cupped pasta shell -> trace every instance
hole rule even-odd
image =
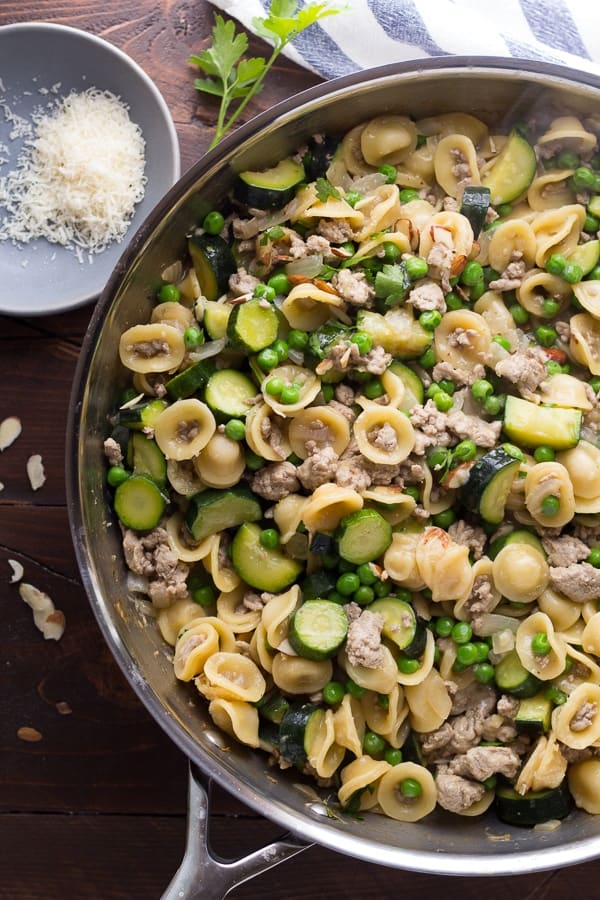
[[[489,264],[497,271],[502,273],[517,253],[522,254],[522,258],[528,269],[534,264],[537,246],[536,237],[530,224],[522,219],[515,218],[501,223],[494,229],[489,243],[488,254]]]
[[[367,237],[357,248],[353,258],[353,262],[357,262],[364,258],[377,255],[378,249],[381,253],[381,248],[384,243],[390,243],[397,247],[400,253],[410,253],[411,247],[409,238],[405,232],[401,230],[400,231],[386,232]]]
[[[292,416],[312,402],[320,391],[321,384],[319,379],[312,370],[295,365],[287,364],[274,369],[266,376],[261,385],[264,400],[271,409],[281,416]],[[285,404],[267,392],[266,387],[271,378],[278,378],[287,386],[294,384],[299,385],[299,400],[292,404]]]
[[[287,543],[293,535],[297,533],[298,527],[302,521],[303,512],[307,502],[308,498],[299,494],[293,493],[283,498],[274,505],[273,512],[273,519],[280,533],[280,540],[282,544]]]
[[[291,455],[291,448],[287,435],[288,422],[277,415],[266,403],[260,403],[252,406],[246,417],[246,433],[245,438],[248,445],[253,452],[264,459],[274,462],[279,462]],[[270,440],[273,430],[273,420],[277,421],[277,441]]]
[[[158,628],[164,640],[171,646],[175,646],[179,634],[184,627],[190,622],[204,617],[202,609],[193,601],[188,598],[175,601],[171,606],[159,609],[156,618]]]
[[[346,748],[338,744],[335,739],[334,716],[332,709],[327,709],[319,720],[317,729],[313,736],[307,751],[308,762],[319,778],[331,778],[342,762],[346,754]]]
[[[336,743],[347,749],[357,757],[361,757],[365,728],[365,718],[363,705],[361,700],[346,693],[333,716],[333,720]]]
[[[215,432],[201,452],[194,460],[195,469],[205,485],[214,488],[224,488],[232,486],[238,483],[245,469],[245,458],[239,441],[232,440],[225,434]]]
[[[590,653],[597,657],[600,656],[600,612],[596,612],[586,623],[582,633],[581,645],[586,653]]]
[[[588,813],[594,815],[600,814],[600,759],[592,758],[570,765],[567,774],[569,789],[577,807],[584,809]]]
[[[515,647],[521,663],[525,669],[544,681],[550,680],[561,674],[564,669],[567,651],[567,647],[564,641],[556,634],[551,619],[544,613],[539,611],[532,614],[522,621],[516,632]],[[550,652],[545,655],[536,654],[532,648],[532,640],[538,634],[543,634],[547,636],[550,648]]]
[[[562,783],[567,769],[567,761],[561,752],[555,734],[548,737],[540,736],[533,751],[528,758],[519,775],[514,788],[522,796],[530,791],[541,791],[556,788]]]
[[[445,722],[449,715],[452,707],[452,701],[445,683],[439,672],[434,668],[429,673],[425,680],[415,685],[409,685],[405,687],[405,695],[410,711],[409,717],[413,730],[420,732],[430,732],[436,730]]]
[[[594,149],[597,143],[596,135],[587,131],[581,121],[575,116],[561,116],[553,120],[548,130],[537,139],[538,146],[544,147],[548,146],[553,147],[555,144],[562,149],[572,149],[579,153],[586,153]]]
[[[589,411],[593,409],[593,405],[587,393],[585,383],[580,379],[568,374],[561,373],[548,377],[540,386],[540,391],[543,403],[559,407],[580,409],[584,411]]]
[[[313,283],[307,282],[293,287],[283,302],[281,310],[291,328],[309,331],[315,330],[325,323],[331,316],[331,307],[342,308],[344,304],[342,298],[337,294],[317,288]]]
[[[266,682],[257,665],[248,657],[240,653],[220,651],[209,657],[204,664],[204,675],[208,682],[208,686],[203,685],[199,690],[210,699],[222,698],[228,700],[240,700],[250,703],[256,702],[262,698],[266,689]]]
[[[395,465],[407,459],[414,447],[416,438],[414,430],[407,416],[397,409],[374,404],[361,412],[354,423],[353,430],[358,447],[362,455],[374,463],[386,465]],[[380,438],[385,428],[386,439]],[[389,450],[386,442],[389,437]],[[389,433],[393,430],[393,436]]]
[[[469,594],[473,583],[473,573],[469,561],[469,547],[455,543],[443,529],[436,527],[427,527],[416,544],[416,561],[419,573],[425,583],[432,593],[432,601],[437,602],[457,599]]]
[[[483,316],[469,310],[463,309],[448,312],[444,315],[440,324],[435,330],[434,339],[436,358],[440,361],[448,362],[456,368],[464,369],[465,363],[470,364],[480,363],[485,364],[488,360],[492,338],[492,334],[488,325]]]
[[[593,375],[600,375],[600,321],[588,313],[581,313],[571,317],[569,325],[571,330],[569,345],[570,351],[576,361],[588,368]]]
[[[366,810],[372,808],[377,802],[376,791],[372,789],[386,772],[391,768],[390,764],[382,760],[376,760],[368,756],[360,756],[342,769],[340,774],[341,786],[338,791],[338,798],[342,808],[346,807],[350,801],[356,795],[360,796],[359,810]]]
[[[396,583],[411,590],[420,590],[426,586],[417,566],[416,557],[416,550],[420,537],[421,532],[407,531],[405,532],[395,532],[392,536],[392,543],[385,553],[383,561],[384,569],[388,576]]]
[[[341,155],[347,171],[352,175],[365,175],[377,171],[377,166],[373,166],[366,162],[362,153],[361,138],[366,122],[356,126],[346,133],[342,141],[341,150]]]
[[[151,318],[151,323],[157,323],[171,326],[177,329],[183,334],[187,328],[193,325],[195,320],[192,311],[187,307],[178,302],[162,302],[155,306],[152,311]]]
[[[177,494],[188,497],[205,489],[205,486],[195,469],[192,460],[179,460],[169,459],[167,462],[167,479],[171,486]]]
[[[600,280],[589,280],[582,281],[577,284],[573,285],[573,293],[583,308],[595,318],[600,320]]]
[[[309,454],[306,448],[307,442],[312,441],[320,448],[327,446],[333,447],[338,457],[345,450],[350,441],[350,429],[348,421],[344,415],[332,408],[325,406],[312,406],[299,411],[289,424],[288,438],[293,452],[302,459],[306,459]]]
[[[201,673],[207,660],[213,654],[219,651],[220,643],[220,634],[209,617],[191,620],[188,627],[182,629],[175,643],[174,668],[175,677],[183,681],[190,681]]]
[[[222,592],[228,592],[233,590],[239,585],[241,580],[235,571],[228,562],[224,564],[224,558],[227,559],[226,549],[227,545],[228,537],[226,532],[222,532],[212,536],[212,544],[209,552],[203,560],[203,564],[212,577],[215,585],[218,590]]]
[[[574,749],[583,749],[592,745],[600,740],[600,685],[586,682],[577,687],[569,696],[566,702],[554,710],[552,717],[552,729],[556,736],[561,742]]]
[[[395,658],[387,646],[381,644],[382,660],[376,669],[357,664],[351,664],[344,649],[338,656],[338,662],[352,680],[361,687],[382,694],[389,694],[398,680],[398,669]]]
[[[548,297],[558,301],[560,305],[559,311],[563,309],[569,301],[571,294],[571,286],[559,277],[541,269],[533,268],[524,275],[520,285],[515,291],[520,304],[529,312],[536,316],[543,316],[543,303]]]
[[[410,762],[402,762],[392,768],[381,777],[377,790],[377,800],[378,804],[386,815],[394,819],[405,822],[417,822],[433,811],[437,801],[437,790],[433,776],[426,767]],[[421,788],[419,796],[415,798],[405,798],[400,789],[401,784],[406,778],[418,782]]]
[[[206,446],[216,430],[215,418],[207,405],[196,398],[189,398],[176,401],[169,406],[157,417],[154,427],[154,436],[157,444],[167,459],[183,460],[190,459],[195,456]]]
[[[537,599],[537,603],[539,610],[549,616],[556,631],[561,633],[571,628],[579,619],[582,611],[581,604],[575,602],[570,600],[563,595],[548,586],[540,595]]]
[[[512,543],[505,546],[494,559],[492,572],[494,584],[501,594],[511,601],[525,603],[533,602],[548,586],[549,578],[549,570],[548,565],[542,553],[533,546],[520,543]]]
[[[265,630],[266,639],[270,648],[277,649],[287,639],[289,628],[289,620],[301,603],[300,588],[294,584],[289,590],[284,593],[275,595],[264,605],[261,616],[261,620]]]
[[[581,440],[574,448],[559,452],[556,458],[566,469],[570,478],[576,498],[588,499],[592,500],[600,496],[600,448],[585,440]]]
[[[537,245],[535,261],[536,265],[543,268],[551,255],[557,253],[567,255],[573,251],[578,244],[586,214],[585,207],[579,204],[572,204],[561,208],[548,210],[538,213],[533,220],[531,226],[535,235]]]
[[[255,630],[261,619],[261,611],[248,609],[243,604],[243,597],[246,590],[246,586],[241,584],[232,591],[220,593],[216,605],[218,617],[234,631],[236,635],[248,633]]]
[[[419,255],[426,259],[435,243],[443,242],[452,249],[455,259],[466,259],[471,253],[473,249],[474,235],[469,220],[458,212],[448,211],[443,211],[434,214],[421,234],[419,250]]]
[[[575,513],[575,502],[573,489],[568,470],[557,461],[539,463],[531,467],[527,473],[525,480],[525,500],[526,508],[536,521],[545,527],[554,527],[561,528],[571,520]],[[550,496],[558,498],[560,504],[556,513],[552,515],[545,514],[543,507],[544,500]]]
[[[380,695],[372,691],[366,691],[360,702],[362,717],[370,729],[380,734],[391,731],[398,718],[399,712],[406,707],[404,689],[397,683],[388,696],[388,702],[382,705]]]
[[[413,121],[406,116],[392,115],[384,115],[369,120],[365,125],[360,134],[360,141],[362,156],[369,165],[376,167],[386,164],[396,165],[404,160],[409,154],[415,150],[417,143],[417,130]]]
[[[352,228],[360,228],[363,223],[364,217],[360,211],[355,209],[345,200],[341,198],[328,198],[325,202],[319,201],[314,203],[303,212],[302,220],[311,218],[322,219],[347,220]]]
[[[162,372],[167,372],[176,370],[182,362],[185,354],[185,346],[182,332],[175,326],[159,323],[134,325],[122,333],[119,343],[119,353],[122,364],[127,368],[137,373]]]
[[[176,512],[166,520],[165,527],[169,545],[180,561],[187,562],[195,562],[204,559],[210,551],[213,539],[212,535],[199,542],[194,542],[189,532],[183,528],[183,517],[180,512]]]
[[[318,662],[297,656],[290,656],[278,651],[273,660],[271,673],[274,682],[282,691],[292,694],[312,694],[321,690],[332,679],[333,667],[331,660],[326,660]]]
[[[438,135],[442,137],[452,134],[463,134],[468,136],[476,147],[483,143],[488,138],[488,127],[482,120],[470,114],[461,112],[453,112],[428,117],[421,119],[416,122],[418,133],[428,136]]]
[[[398,671],[397,679],[399,684],[406,686],[415,685],[420,683],[426,679],[433,667],[434,663],[436,645],[434,636],[432,631],[427,628],[425,649],[419,660],[419,667],[415,672],[409,673],[405,673]]]
[[[574,170],[568,169],[558,169],[545,172],[534,179],[527,193],[527,201],[532,210],[539,211],[558,208],[572,204],[575,200],[575,193],[568,182]]]
[[[434,165],[436,179],[447,195],[457,198],[461,194],[465,184],[477,185],[481,184],[477,158],[477,152],[470,138],[462,134],[452,134],[444,137],[439,141],[435,150]],[[461,171],[463,166],[468,169],[468,174]]]
[[[328,483],[326,483],[316,488],[309,499],[302,513],[304,523],[310,532],[314,533],[318,531],[333,532],[343,517],[363,507],[363,497],[355,490]]]
[[[254,748],[259,747],[260,743],[258,732],[259,726],[258,710],[251,704],[246,702],[218,698],[211,701],[208,708],[209,715],[217,726],[243,744]]]
[[[398,485],[388,485],[384,486],[374,486],[360,492],[367,505],[373,505],[390,524],[396,525],[410,517],[416,506],[416,501]]]
[[[394,185],[383,184],[357,203],[355,208],[365,215],[365,220],[361,228],[355,232],[355,237],[360,243],[375,234],[393,226],[401,215],[401,206],[398,188]]]

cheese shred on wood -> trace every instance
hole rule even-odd
[[[79,252],[100,253],[112,242],[121,240],[144,193],[145,143],[140,128],[130,120],[127,107],[112,93],[92,88],[82,93],[72,93],[63,99],[49,112],[34,116],[35,131],[20,155],[16,168],[0,181],[0,204],[9,213],[0,224],[0,239],[26,243],[39,237]]]

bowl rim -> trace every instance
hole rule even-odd
[[[331,850],[380,865],[435,875],[476,876],[485,877],[524,874],[575,865],[596,858],[600,851],[599,836],[576,837],[566,845],[519,850],[519,840],[513,841],[514,852],[494,853],[495,844],[490,844],[490,854],[474,853],[470,855],[435,848],[419,850],[387,845],[367,836],[345,835],[339,830],[328,827],[327,822],[305,815],[301,817],[277,798],[256,791],[243,779],[243,772],[232,776],[218,765],[168,711],[149,686],[114,626],[102,613],[101,593],[88,564],[81,509],[79,505],[77,460],[80,437],[80,416],[90,362],[104,319],[110,308],[111,296],[145,241],[174,202],[197,181],[202,172],[220,163],[233,151],[267,126],[276,122],[294,109],[363,82],[372,82],[411,72],[453,70],[471,71],[473,75],[488,73],[495,69],[509,70],[516,79],[522,73],[592,87],[600,92],[600,76],[554,64],[502,57],[444,56],[389,64],[332,79],[294,95],[256,116],[227,136],[184,174],[158,205],[134,237],[108,282],[92,317],[75,372],[67,427],[66,464],[67,505],[72,536],[82,581],[102,633],[127,680],[152,716],[178,748],[208,776],[260,815],[264,815],[307,842],[313,841]]]
[[[149,93],[163,123],[165,133],[168,143],[168,155],[164,156],[163,163],[169,174],[169,179],[172,185],[177,183],[181,175],[181,157],[178,134],[169,108],[161,92],[151,77],[134,59],[107,39],[81,28],[42,20],[32,20],[25,22],[12,23],[0,26],[0,39],[15,34],[34,32],[64,34],[74,39],[94,44],[102,51],[119,59],[142,84]],[[49,307],[43,303],[44,293],[40,295],[37,305],[26,309],[14,308],[0,300],[0,315],[7,315],[19,317],[29,317],[60,314],[87,304],[100,297],[103,293],[106,282],[99,290],[96,286],[92,292],[85,286],[86,282],[83,278],[81,286],[60,302]],[[128,236],[123,236],[124,252],[135,232]],[[119,260],[118,256],[111,271],[113,271]],[[136,230],[142,227],[148,215]],[[5,85],[7,92],[10,86]],[[111,244],[109,249],[116,245]]]

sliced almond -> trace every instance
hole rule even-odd
[[[22,431],[22,427],[20,419],[16,417],[9,417],[0,422],[0,452],[8,448],[18,438]]]
[[[27,461],[27,473],[31,486],[34,491],[42,487],[46,480],[41,454],[33,454]]]
[[[38,742],[42,740],[43,736],[38,730],[29,726],[21,726],[17,731],[17,737],[21,740],[28,742]]]
[[[12,569],[13,573],[10,579],[10,583],[15,583],[21,580],[23,576],[24,569],[20,562],[12,559],[8,559],[8,562]]]
[[[56,711],[61,715],[69,715],[72,713],[72,709],[69,704],[65,701],[60,701],[55,704]]]
[[[19,593],[21,597],[30,607],[33,611],[34,623],[44,636],[45,639],[59,640],[64,633],[66,622],[65,616],[60,610],[56,610],[53,602],[49,596],[29,583],[22,583],[19,587]]]

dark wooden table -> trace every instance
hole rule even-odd
[[[70,389],[79,350],[91,312],[91,306],[64,315],[26,319],[0,317],[0,419],[17,414],[24,424],[21,439],[0,456],[0,504],[1,692],[0,897],[10,900],[158,899],[181,859],[185,832],[186,760],[147,714],[123,678],[101,637],[80,582],[68,528],[64,478],[64,438]],[[36,19],[72,25],[107,38],[134,58],[156,82],[171,110],[180,138],[184,170],[197,160],[210,142],[216,107],[197,98],[187,57],[207,44],[213,9],[202,0],[0,0],[0,25]],[[597,896],[600,861],[560,872],[498,879],[451,879],[407,873],[349,859],[319,848],[313,848],[233,892],[241,898],[381,898],[403,897],[490,898],[556,898]],[[230,857],[277,834],[277,829],[220,791],[216,794],[210,828],[218,851]],[[66,616],[67,627],[61,642],[44,641],[10,579],[9,557],[23,563],[26,580],[48,593]],[[316,77],[284,61],[273,74],[252,113],[317,82]],[[24,464],[32,453],[43,454],[47,483],[34,494],[29,485]],[[42,739],[34,743],[18,739],[17,732],[23,725],[38,730]],[[251,50],[264,54],[265,47],[252,40]],[[58,704],[67,704],[71,714],[60,714]]]

